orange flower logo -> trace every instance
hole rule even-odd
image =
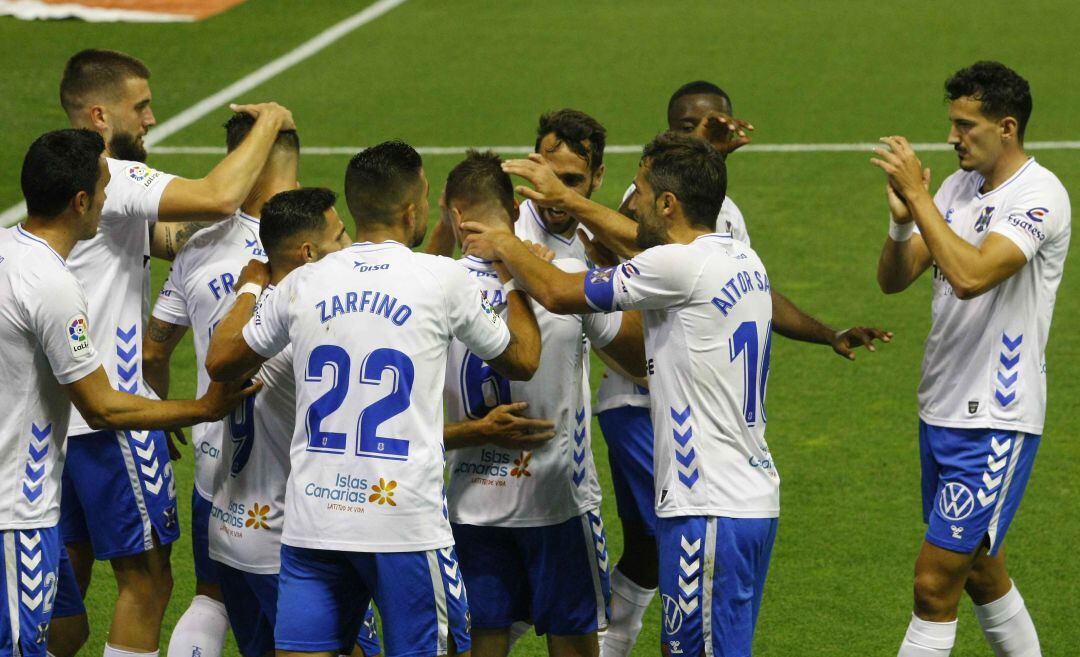
[[[260,505],[256,501],[247,512],[248,518],[245,523],[245,527],[256,529],[268,529],[270,528],[266,521],[266,517],[270,510],[268,505]]]
[[[513,462],[515,467],[511,471],[511,476],[519,478],[522,477],[527,477],[532,476],[528,468],[531,457],[531,452],[522,452],[520,456]]]
[[[379,484],[372,486],[373,494],[369,497],[370,501],[381,505],[386,504],[393,506],[397,506],[395,501],[393,500],[394,490],[397,486],[397,482],[393,480],[386,482],[383,478],[379,478]]]

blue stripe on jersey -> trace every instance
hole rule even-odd
[[[584,291],[588,304],[599,312],[612,312],[616,309],[614,303],[614,278],[616,267],[612,267],[593,269],[586,274],[584,285]]]

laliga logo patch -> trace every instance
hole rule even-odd
[[[683,623],[683,613],[677,601],[665,593],[662,597],[662,601],[665,629],[670,636],[679,632]]]
[[[974,509],[974,497],[967,485],[957,482],[949,482],[943,488],[939,497],[938,506],[939,511],[948,521],[959,522],[969,516]]]
[[[497,325],[501,322],[500,318],[490,303],[486,299],[482,291],[481,290],[480,300],[483,311],[493,325]]]
[[[1034,222],[1041,223],[1046,215],[1050,211],[1046,208],[1038,207],[1027,211],[1026,216]]]
[[[68,321],[68,330],[69,338],[68,343],[72,356],[76,358],[83,358],[89,353],[90,345],[87,320],[83,314],[77,314]]]
[[[133,181],[142,185],[148,189],[159,176],[160,178],[161,173],[142,164],[137,164],[128,168],[127,173],[128,177]]]
[[[627,262],[621,265],[621,270],[624,276],[628,278],[640,274],[640,272],[636,266],[630,262]]]

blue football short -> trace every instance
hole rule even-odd
[[[210,584],[220,584],[220,564],[209,557],[209,521],[213,503],[205,498],[193,487],[191,505],[192,528],[191,532],[194,567],[197,581]]]
[[[228,565],[215,562],[219,575],[224,602],[229,619],[240,653],[245,657],[260,657],[274,649],[274,628],[276,623],[279,579],[278,574],[260,574],[243,571]],[[365,657],[374,657],[381,653],[381,648],[373,608],[369,605],[356,639]],[[352,646],[348,642],[339,649],[340,654],[352,654]]]
[[[920,453],[921,457],[923,517],[928,526],[925,538],[928,542],[941,548],[961,553],[971,553],[987,540],[991,556],[998,552],[1018,508],[1031,472],[1041,436],[1019,432],[984,429],[961,429],[933,426],[920,421]]]
[[[458,653],[471,649],[469,606],[454,547],[414,552],[388,553],[366,553],[302,548],[282,545],[275,641],[277,649],[304,652],[335,651],[360,637],[372,599],[380,612],[386,657],[433,657],[446,654],[451,642]]]
[[[65,547],[62,544],[57,577],[57,589],[53,611],[53,617],[57,618],[84,615],[86,610],[74,571]]]
[[[45,657],[48,633],[58,592],[60,559],[62,546],[60,530],[56,526],[48,528],[0,531],[0,630],[0,657],[19,655],[26,657]]]
[[[480,629],[504,629],[519,621],[532,621],[538,635],[550,634],[564,636],[588,634],[606,628],[610,610],[610,587],[605,533],[599,511],[584,514],[556,525],[515,528],[452,524],[463,576],[470,587],[473,624]]]
[[[680,654],[693,655],[711,654],[715,657],[749,657],[778,523],[777,518],[738,518],[695,516],[658,518],[659,582],[663,615],[662,641],[672,655]]]
[[[155,535],[160,546],[176,541],[180,534],[176,497],[176,486],[165,436],[161,431],[114,431],[110,430],[68,437],[67,456],[62,480],[60,529],[65,544],[90,540],[96,560],[104,560],[141,554],[153,548]]]
[[[645,526],[648,535],[655,536],[656,526],[654,469],[653,462],[653,428],[649,408],[623,406],[598,413],[598,420],[607,445],[618,514],[625,521],[638,522]]]

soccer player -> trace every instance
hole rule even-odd
[[[945,83],[951,129],[947,140],[956,150],[960,169],[943,182],[934,197],[929,192],[929,175],[904,137],[886,137],[872,162],[886,172],[891,225],[878,264],[878,282],[884,293],[900,293],[933,265],[932,326],[927,338],[919,390],[923,515],[928,526],[915,569],[914,613],[898,654],[902,657],[945,657],[954,645],[958,604],[966,590],[987,640],[998,657],[1031,657],[1041,654],[1035,628],[1022,597],[1008,575],[1002,544],[1023,494],[1041,438],[1046,408],[1046,347],[1057,288],[1061,280],[1071,233],[1071,209],[1067,192],[1055,175],[1024,153],[1024,136],[1033,105],[1029,85],[1019,74],[1000,63],[983,61],[955,72]]]
[[[475,255],[503,261],[520,286],[550,311],[563,314],[642,309],[655,441],[656,536],[659,549],[659,586],[664,608],[663,654],[749,655],[779,512],[779,478],[765,439],[765,397],[771,341],[772,304],[769,280],[761,261],[749,247],[714,228],[726,190],[726,171],[722,155],[705,141],[685,135],[663,134],[645,147],[630,207],[639,219],[637,242],[643,252],[621,265],[574,274],[563,272],[532,256],[515,236],[474,223],[465,223],[465,248]],[[566,188],[542,163],[531,159],[505,162],[504,170],[535,182],[537,189],[518,188],[527,198],[574,213],[613,213]]]
[[[162,399],[169,395],[170,357],[189,327],[193,328],[198,391],[204,391],[210,382],[205,370],[206,353],[214,328],[233,304],[234,285],[241,270],[251,258],[266,259],[259,237],[261,208],[274,194],[298,187],[299,139],[296,130],[282,130],[279,134],[250,193],[233,216],[199,232],[175,258],[168,278],[158,298],[143,341],[145,380]],[[217,422],[194,427],[195,479],[192,494],[192,541],[196,580],[196,595],[174,629],[169,644],[170,655],[186,657],[196,651],[204,657],[219,657],[229,624],[222,600],[217,564],[208,555],[208,539],[215,474],[222,452],[224,423]],[[248,136],[257,120],[249,114],[235,113],[225,124],[227,152],[234,152]],[[311,255],[315,258],[350,243],[343,222],[334,214],[333,235],[310,243]]]
[[[612,572],[612,619],[601,646],[603,657],[626,657],[635,643],[658,583],[653,473],[653,428],[649,413],[649,387],[620,373],[617,367],[608,367],[597,392],[597,415],[608,446],[614,488],[624,539],[624,551]],[[724,157],[750,142],[751,125],[734,117],[730,97],[717,86],[704,80],[686,83],[674,92],[667,105],[667,121],[670,131],[702,137],[711,143]],[[830,345],[838,355],[854,360],[853,350],[863,344],[873,351],[873,339],[889,342],[892,333],[869,327],[855,327],[845,330],[835,330],[802,311],[774,288],[770,289],[773,303],[773,330],[785,337],[810,343]],[[632,221],[606,212],[596,216],[584,211],[581,221],[599,242],[627,258],[641,250],[636,243],[636,226]],[[716,220],[717,229],[750,246],[750,238],[743,215],[729,195],[725,196]],[[632,217],[630,206],[635,188],[632,183],[625,193],[620,212]]]
[[[584,370],[581,337],[585,334],[597,348],[609,350],[630,369],[645,370],[639,318],[623,321],[622,314],[561,316],[540,309],[536,313],[542,344],[540,367],[529,382],[508,382],[458,340],[451,346],[445,393],[448,418],[452,421],[484,417],[496,404],[525,399],[533,413],[556,420],[556,439],[535,449],[509,450],[488,444],[453,452],[449,456],[448,506],[463,577],[470,587],[473,628],[473,654],[477,657],[502,657],[508,653],[511,624],[531,620],[540,636],[546,634],[551,655],[595,655],[598,649],[596,633],[607,624],[608,588],[606,538],[600,513],[600,489],[585,424],[589,421],[580,384]],[[510,230],[518,211],[512,184],[496,154],[472,152],[450,172],[445,189],[445,202],[455,216],[454,226],[467,220]],[[480,286],[488,302],[501,313],[513,288],[505,269],[465,252],[459,263]],[[584,262],[561,258],[553,263],[563,271],[585,271]]]
[[[523,294],[512,295],[506,324],[482,298],[479,286],[452,260],[411,252],[427,232],[428,188],[419,153],[397,140],[363,150],[350,161],[345,177],[346,199],[361,241],[291,273],[263,298],[258,312],[236,341],[224,333],[215,334],[206,365],[212,377],[223,381],[246,375],[291,344],[296,385],[296,426],[291,449],[291,472],[286,495],[275,641],[279,654],[336,654],[343,637],[354,636],[359,619],[371,598],[380,609],[387,656],[467,653],[470,647],[467,600],[454,549],[443,493],[443,448],[441,394],[450,343],[456,336],[506,378],[529,379],[539,362],[539,331]]]
[[[64,262],[78,241],[92,238],[97,230],[110,178],[102,136],[87,130],[62,130],[41,135],[31,146],[24,159],[20,178],[29,216],[21,226],[0,231],[0,367],[7,377],[3,397],[7,411],[0,423],[0,452],[6,490],[0,510],[0,534],[5,583],[0,606],[0,655],[45,656],[54,604],[75,608],[83,605],[62,544],[59,530],[61,479],[72,403],[95,429],[175,428],[222,417],[255,388],[239,393],[216,386],[198,401],[157,402],[114,390],[109,382],[93,340],[85,293]]]
[[[90,129],[102,135],[112,178],[97,235],[75,247],[67,264],[86,291],[90,311],[89,325],[110,381],[120,390],[140,394],[152,394],[142,382],[142,333],[149,306],[148,254],[170,257],[199,225],[187,223],[194,219],[219,219],[231,215],[248,195],[280,130],[294,128],[290,112],[272,103],[236,108],[259,117],[248,138],[201,179],[187,180],[145,166],[144,136],[155,121],[150,105],[149,71],[140,60],[116,51],[85,50],[68,60],[60,86],[61,103],[73,127]],[[111,561],[119,594],[105,650],[106,657],[119,657],[123,654],[152,655],[158,652],[161,622],[172,588],[168,546],[179,537],[174,480],[165,437],[160,431],[140,432],[93,431],[74,409],[70,429],[71,439],[64,479],[61,528],[82,592],[88,588],[94,559]],[[74,653],[88,631],[85,614],[59,607],[56,614],[65,618],[54,627],[60,657]],[[167,222],[177,222],[175,232],[167,230]]]

